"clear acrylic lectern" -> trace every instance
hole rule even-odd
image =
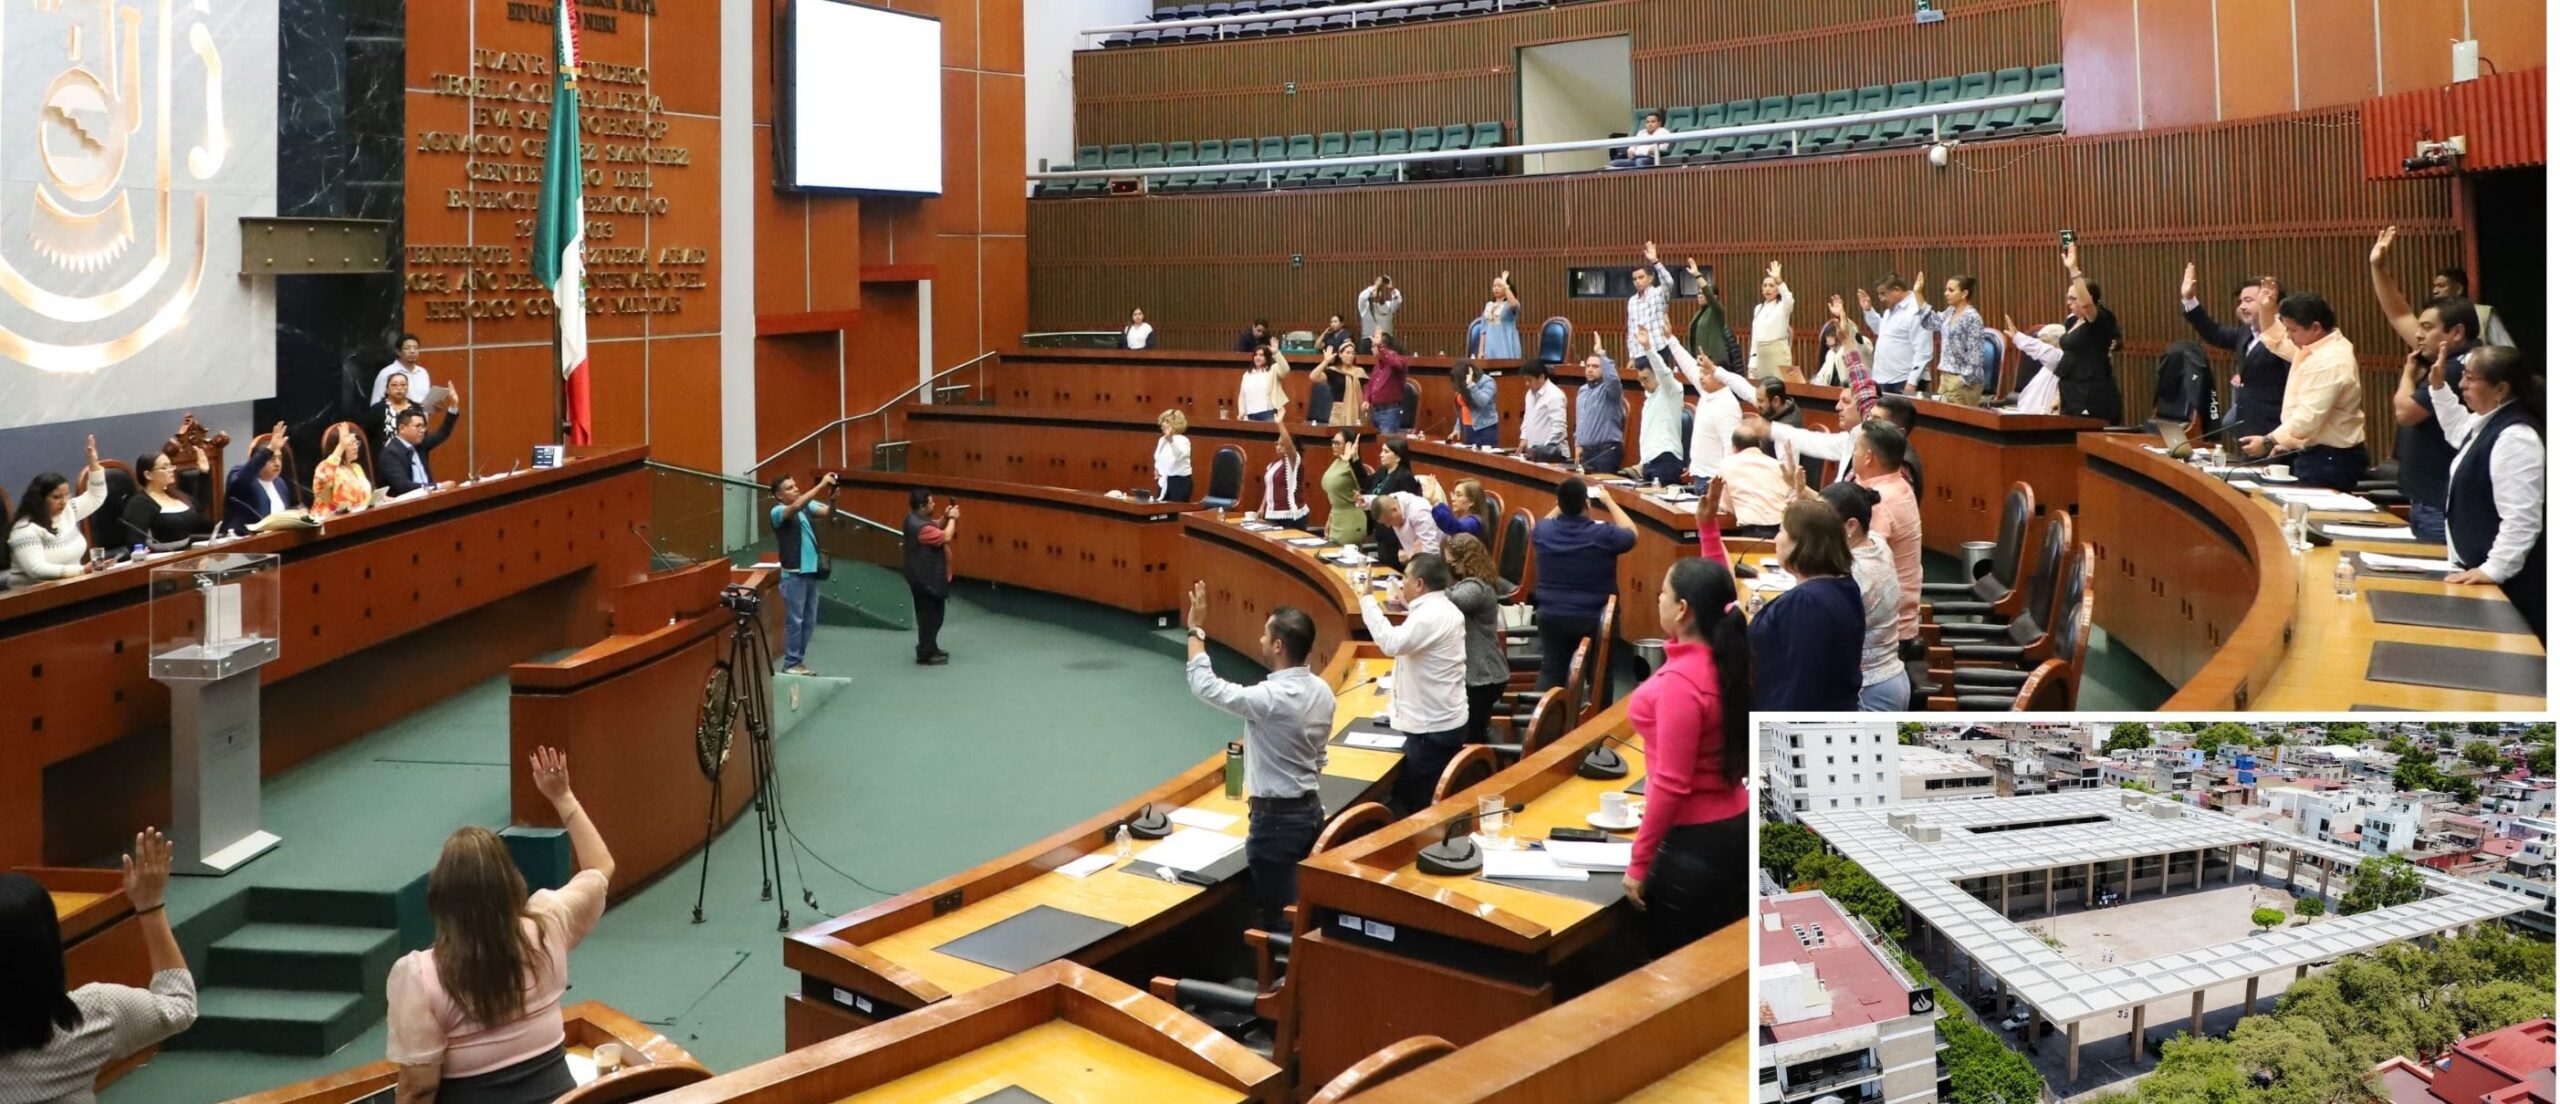
[[[184,874],[223,875],[281,842],[260,826],[260,766],[259,669],[279,656],[280,561],[272,554],[211,553],[153,568],[150,578],[151,677],[169,686],[171,697],[173,871]]]

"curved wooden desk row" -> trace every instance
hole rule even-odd
[[[703,843],[703,821],[683,814],[708,807],[711,786],[698,767],[695,733],[707,676],[727,655],[736,619],[718,600],[724,585],[745,585],[767,596],[761,612],[768,639],[779,640],[776,570],[738,569],[714,560],[665,572],[618,589],[612,596],[614,634],[556,662],[518,664],[510,669],[510,820],[519,826],[560,827],[550,804],[533,785],[528,763],[537,746],[559,747],[576,763],[579,799],[618,860],[616,897],[624,897],[687,858]],[[722,769],[720,825],[735,819],[755,794],[743,722],[733,732],[732,753]],[[744,672],[764,685],[770,701],[771,671]]]
[[[1624,701],[1486,781],[1386,828],[1312,858],[1301,867],[1300,928],[1288,970],[1303,1010],[1300,1018],[1300,1083],[1316,1086],[1388,1044],[1422,1034],[1464,1045],[1529,1018],[1641,959],[1623,941],[1606,938],[1620,929],[1628,908],[1613,892],[1608,903],[1465,875],[1430,875],[1415,866],[1420,850],[1443,839],[1452,823],[1473,820],[1479,797],[1498,795],[1521,808],[1506,829],[1515,841],[1542,839],[1552,827],[1584,827],[1606,792],[1624,790],[1646,777]],[[1576,776],[1588,752],[1608,739],[1628,761],[1628,777],[1604,782]],[[1594,872],[1613,889],[1619,875]]]
[[[1995,540],[2004,494],[2013,483],[2024,481],[2034,488],[2038,513],[2057,508],[2075,513],[2080,505],[2078,436],[2104,427],[2100,419],[2059,415],[2028,415],[1924,399],[1915,401],[1916,422],[1910,440],[1920,454],[1927,487],[1919,488],[1924,546],[1943,553],[1957,554],[1964,542]],[[1787,391],[1801,405],[1808,428],[1836,428],[1835,412],[1841,388],[1792,383]]]
[[[2406,591],[2483,602],[2483,616],[2507,602],[2496,588],[2366,575],[2358,580],[2358,601],[2339,600],[2330,589],[2340,555],[2361,550],[2413,556],[2443,554],[2442,546],[2344,542],[2296,554],[2285,546],[2277,505],[2196,468],[2145,449],[2158,439],[2137,434],[2082,434],[2077,445],[2086,460],[2079,531],[2097,552],[2096,622],[2180,688],[2162,707],[2171,710],[2340,710],[2360,706],[2438,711],[2541,710],[2546,697],[2409,685],[2370,678],[2367,665],[2375,644],[2390,641],[2539,657],[2543,650],[2530,634],[2386,624],[2373,620],[2364,597],[2376,591]],[[2314,513],[2313,519],[2398,523],[2382,516]]]
[[[916,407],[907,409],[905,431],[911,441],[906,485],[923,484],[964,494],[993,480],[1016,496],[1050,487],[1090,493],[1151,486],[1154,440],[1160,435],[1152,418],[1110,414],[1062,414],[961,407]],[[1630,640],[1661,635],[1654,599],[1671,562],[1699,554],[1694,508],[1670,505],[1622,489],[1613,493],[1638,527],[1638,548],[1620,559],[1621,634]],[[1507,511],[1525,509],[1540,518],[1553,506],[1556,487],[1574,474],[1564,467],[1415,438],[1410,446],[1417,470],[1438,476],[1446,486],[1471,477],[1502,498]],[[1271,460],[1279,425],[1239,421],[1191,423],[1196,488],[1205,495],[1212,458],[1229,444],[1244,449],[1246,460],[1240,510],[1262,507],[1261,473]],[[1319,524],[1326,508],[1319,482],[1330,461],[1327,427],[1287,426],[1302,451],[1301,500],[1310,504]],[[975,538],[983,543],[1001,538],[982,529]],[[1375,433],[1370,433],[1366,454],[1376,456]]]
[[[549,649],[581,645],[603,635],[605,620],[597,591],[641,576],[648,548],[630,529],[650,514],[645,448],[592,451],[561,467],[494,479],[337,518],[317,530],[259,535],[221,544],[221,550],[282,556],[282,657],[262,670],[263,768],[269,774],[503,671],[509,663]],[[0,592],[0,773],[0,864],[79,861],[109,850],[139,824],[167,821],[167,694],[147,673],[149,563]],[[396,641],[397,677],[383,677],[391,662],[373,650]]]
[[[580,1089],[561,1098],[561,1104],[596,1104],[643,1099],[667,1099],[654,1094],[709,1078],[709,1071],[661,1033],[600,1002],[587,1001],[562,1010],[573,1070],[583,1070]],[[227,1104],[358,1104],[393,1088],[398,1067],[385,1059],[233,1100]],[[622,1070],[596,1078],[591,1065],[595,1048],[609,1043],[621,1046],[625,1056]]]
[[[1493,1034],[1398,1079],[1349,1098],[1355,1104],[1740,1104],[1752,1092],[1750,972],[1752,961],[1748,922],[1738,922],[1570,1001]]]
[[[1151,1104],[1236,1104],[1277,1100],[1280,1071],[1265,1059],[1143,991],[1091,969],[1061,960],[1000,980],[923,1011],[812,1045],[652,1100],[652,1104],[900,1104],[978,1100],[1010,1087],[1053,1102],[1124,1101]]]

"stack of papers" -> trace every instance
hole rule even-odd
[[[1589,842],[1558,840],[1549,840],[1544,843],[1545,852],[1561,867],[1623,872],[1631,865],[1633,841]]]
[[[1482,876],[1488,878],[1507,878],[1562,881],[1584,881],[1590,876],[1587,869],[1560,865],[1548,852],[1533,850],[1496,851],[1483,849]]]
[[[1064,876],[1080,879],[1107,868],[1115,861],[1113,854],[1108,852],[1096,852],[1082,857],[1056,868],[1055,872]]]
[[[1323,547],[1327,542],[1326,538],[1318,536],[1290,537],[1284,542],[1294,547],[1310,549]]]
[[[1244,846],[1243,838],[1201,828],[1186,827],[1179,830],[1134,855],[1135,859],[1186,872],[1198,873]]]
[[[1188,807],[1171,810],[1167,815],[1168,820],[1176,824],[1222,832],[1238,820],[1235,816],[1215,813]]]
[[[2407,526],[2363,525],[2339,523],[2330,523],[2320,526],[2322,531],[2333,538],[2344,539],[2415,540],[2413,530]]]
[[[2370,499],[2325,488],[2303,489],[2269,487],[2263,489],[2263,493],[2282,502],[2299,502],[2312,511],[2373,512],[2379,508]]]
[[[2365,551],[2356,553],[2366,568],[2379,571],[2404,572],[2435,572],[2450,573],[2457,569],[2448,559],[2432,559],[2420,557],[2404,557]]]
[[[1406,736],[1394,733],[1353,732],[1344,736],[1342,743],[1348,746],[1388,751],[1402,751],[1406,742]]]

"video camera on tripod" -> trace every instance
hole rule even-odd
[[[755,588],[742,585],[729,585],[723,587],[718,600],[720,605],[742,618],[756,616],[761,610],[762,598]]]

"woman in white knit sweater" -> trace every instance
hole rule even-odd
[[[76,576],[90,569],[84,562],[89,543],[78,523],[104,505],[107,493],[105,473],[99,460],[94,435],[87,441],[87,491],[74,497],[69,479],[59,473],[48,472],[35,477],[18,503],[7,536],[12,586]]]

